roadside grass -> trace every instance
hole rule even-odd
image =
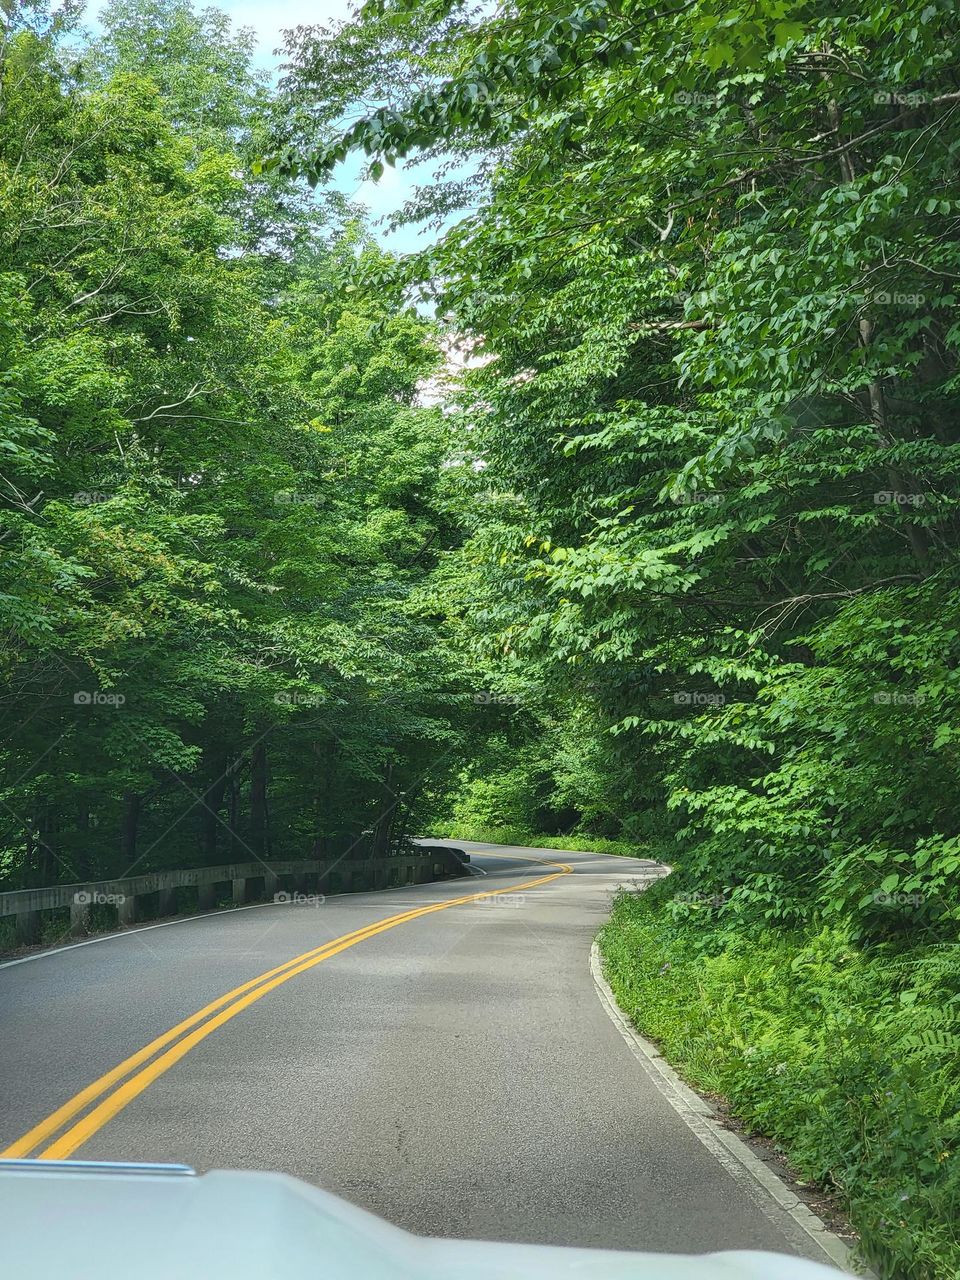
[[[629,857],[651,857],[639,845],[626,841],[575,835],[549,836],[514,827],[487,827],[479,825],[462,823],[449,826],[439,838],[443,838],[536,848],[607,854]]]
[[[960,945],[915,947],[906,952],[883,947],[860,948],[840,929],[738,933],[735,923],[707,904],[673,901],[668,879],[641,893],[621,893],[598,939],[607,977],[621,1007],[693,1086],[724,1097],[749,1128],[774,1140],[802,1177],[837,1192],[861,1238],[862,1254],[884,1280],[955,1280],[960,1271],[960,1038],[954,1032],[960,988]]]

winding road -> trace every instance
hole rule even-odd
[[[456,843],[470,852],[475,871],[470,878],[303,903],[254,906],[139,928],[0,965],[0,1147],[4,1156],[184,1162],[198,1168],[262,1168],[295,1174],[420,1234],[680,1252],[743,1248],[776,1250],[826,1261],[823,1251],[769,1191],[706,1146],[632,1047],[601,998],[590,967],[590,948],[617,887],[657,873],[653,864],[608,856]]]

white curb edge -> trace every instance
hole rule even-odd
[[[797,1243],[813,1243],[833,1266],[868,1280],[878,1280],[869,1269],[855,1269],[851,1249],[824,1224],[759,1158],[744,1142],[717,1122],[714,1108],[685,1083],[651,1043],[638,1034],[620,1007],[603,974],[598,944],[594,940],[590,955],[590,966],[598,996],[604,1008],[632,1052],[657,1088],[696,1136],[776,1225]]]

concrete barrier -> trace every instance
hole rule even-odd
[[[284,878],[292,881],[295,893],[325,895],[424,883],[465,874],[466,855],[457,850],[434,846],[416,854],[406,854],[380,859],[340,860],[280,860],[161,872],[110,880],[92,881],[0,893],[0,918],[15,917],[16,942],[23,946],[40,942],[43,912],[69,908],[71,936],[83,936],[89,929],[93,906],[115,907],[119,926],[132,926],[141,916],[144,898],[156,894],[156,910],[150,913],[151,918],[177,913],[177,890],[196,887],[199,910],[212,910],[223,896],[238,906],[256,899],[269,900],[281,891]]]

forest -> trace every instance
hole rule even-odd
[[[255,69],[251,35],[185,0],[116,0],[89,36],[79,9],[11,8],[0,50],[0,648],[0,888],[235,860],[397,850],[421,834],[646,855],[673,868],[652,890],[620,896],[600,943],[618,1000],[695,1086],[718,1096],[844,1206],[882,1280],[945,1280],[960,1274],[960,417],[960,23],[946,0],[823,6],[815,0],[588,0],[473,7],[450,0],[370,0],[348,21],[290,31],[278,78]],[[342,161],[359,154],[373,179],[414,156],[434,169],[394,222],[433,228],[418,252],[394,254],[332,182]],[[450,372],[451,348],[472,354],[466,373]]]

